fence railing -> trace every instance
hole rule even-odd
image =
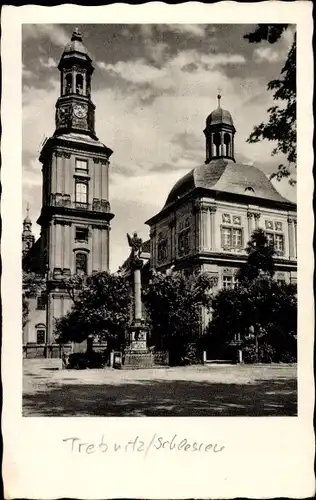
[[[57,358],[61,359],[63,351],[66,356],[73,352],[73,348],[71,344],[66,344],[62,345],[57,343],[48,345],[42,344],[31,343],[29,344],[23,344],[23,358],[31,359],[40,358]],[[104,351],[106,348],[106,344],[94,344],[92,349],[96,352]]]
[[[75,201],[71,200],[70,195],[54,194],[50,197],[50,206],[62,207],[80,210],[87,211],[93,211],[97,212],[110,213],[110,204],[107,200],[94,198],[92,203],[86,203],[79,201]]]

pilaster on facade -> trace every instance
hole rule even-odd
[[[217,207],[215,203],[210,201],[204,200],[197,200],[194,202],[193,213],[195,214],[196,234],[196,248],[198,252],[201,252],[215,250],[215,214]]]
[[[157,232],[156,227],[152,227],[150,230],[149,237],[150,235],[150,268],[153,269],[155,268],[156,264],[156,238]]]
[[[259,221],[261,217],[261,213],[257,211],[249,210],[247,211],[248,225],[248,229],[249,239],[250,239],[253,232],[255,230],[259,228]]]
[[[297,218],[293,219],[294,227],[294,256],[296,260],[297,258],[297,219],[295,219]]]
[[[169,223],[168,225],[170,234],[170,259],[172,263],[176,258],[176,220],[174,217]]]
[[[289,251],[289,259],[292,260],[296,260],[297,258],[297,219],[294,217],[289,216],[287,220],[288,224],[288,231]]]

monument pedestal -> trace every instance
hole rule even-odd
[[[130,325],[128,343],[128,347],[125,351],[124,360],[122,367],[123,369],[144,368],[149,368],[154,366],[154,359],[153,354],[147,347],[147,336],[148,328],[143,320],[134,320],[132,324]]]

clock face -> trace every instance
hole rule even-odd
[[[87,110],[84,106],[80,105],[75,105],[73,109],[74,113],[77,118],[85,118],[87,114]]]

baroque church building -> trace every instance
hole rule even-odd
[[[66,314],[71,306],[71,300],[63,284],[64,278],[79,271],[88,274],[97,271],[107,271],[109,267],[109,244],[110,222],[114,216],[111,212],[108,193],[109,161],[112,151],[97,138],[95,131],[95,106],[91,99],[91,80],[94,69],[90,55],[82,42],[82,37],[79,31],[75,30],[61,57],[58,67],[60,74],[60,94],[56,102],[55,125],[55,133],[43,144],[39,159],[42,164],[42,208],[37,223],[41,226],[40,237],[35,243],[32,233],[32,223],[28,216],[23,223],[22,243],[23,251],[22,267],[24,271],[34,272],[44,277],[46,281],[46,292],[30,300],[30,308],[29,319],[24,328],[23,335],[23,344],[41,344],[46,351],[49,346],[52,355],[54,320]],[[46,352],[37,350],[37,355],[50,355]]]
[[[110,221],[114,216],[111,212],[108,193],[109,161],[112,151],[97,138],[95,131],[95,107],[91,99],[91,82],[94,69],[91,58],[82,42],[82,34],[75,30],[61,57],[58,67],[60,74],[60,94],[56,102],[55,133],[43,144],[39,159],[42,164],[42,209],[37,222],[41,228],[40,237],[36,242],[32,233],[32,223],[28,214],[23,223],[22,242],[23,252],[22,265],[24,271],[33,272],[45,278],[46,290],[29,300],[29,317],[23,329],[24,354],[28,356],[55,356],[60,354],[54,339],[54,321],[67,313],[72,303],[64,284],[64,278],[78,272],[86,274],[109,270],[109,247]],[[296,204],[281,196],[263,172],[254,166],[236,163],[234,141],[236,131],[231,114],[222,108],[218,97],[218,107],[207,117],[204,132],[206,143],[206,162],[194,168],[180,179],[171,190],[161,211],[148,220],[150,240],[144,243],[142,257],[145,263],[143,270],[143,284],[147,281],[150,269],[164,271],[172,267],[189,271],[204,271],[214,277],[217,284],[214,291],[224,287],[234,286],[238,269],[247,261],[246,245],[255,229],[262,228],[275,248],[276,280],[296,283],[297,274]],[[204,315],[203,325],[210,319]]]
[[[152,269],[163,271],[173,266],[177,269],[193,270],[206,272],[215,278],[216,286],[214,290],[234,286],[238,269],[246,262],[247,256],[245,248],[254,230],[259,227],[264,230],[268,239],[275,247],[276,280],[296,283],[297,273],[296,204],[282,197],[262,171],[251,165],[235,163],[234,137],[236,132],[231,114],[227,111],[221,108],[219,95],[217,108],[207,117],[204,132],[206,140],[206,158],[205,163],[194,168],[180,179],[171,190],[161,211],[146,222],[150,229],[150,257],[149,264]],[[204,321],[209,321],[205,316]]]

